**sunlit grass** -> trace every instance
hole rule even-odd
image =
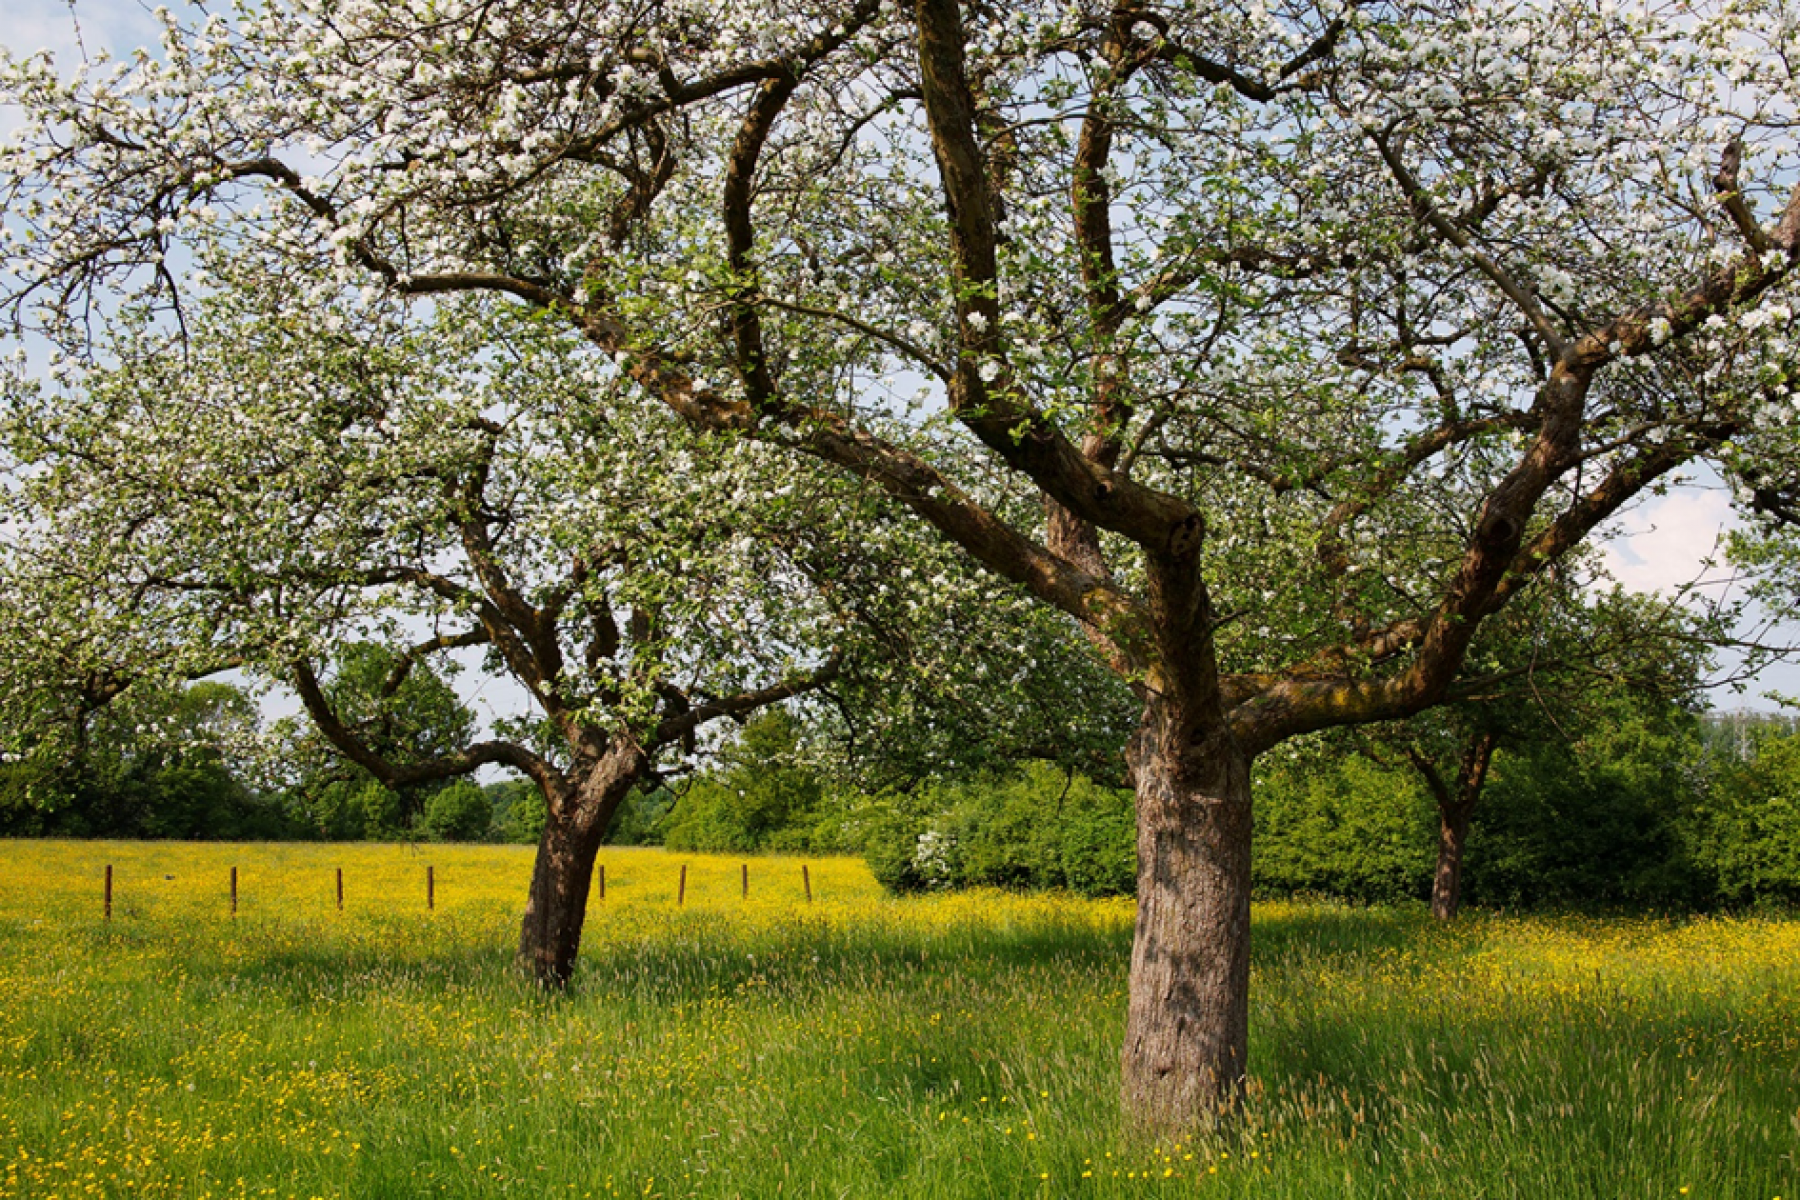
[[[1618,921],[1479,917],[1442,931],[1418,912],[1279,903],[1257,908],[1252,1096],[1229,1132],[1183,1145],[1136,1143],[1117,1124],[1116,1082],[1131,905],[990,893],[890,901],[855,860],[808,860],[815,900],[805,900],[799,859],[752,859],[746,900],[737,859],[608,850],[606,900],[594,899],[575,993],[544,999],[509,970],[531,851],[504,847],[280,846],[0,842],[0,1196],[1114,1196],[1144,1193],[1252,1197],[1800,1197],[1800,925],[1776,920]],[[114,864],[114,919],[100,916],[105,863]],[[239,866],[239,914],[229,915],[228,869]],[[334,870],[343,868],[346,907],[336,910]],[[424,908],[428,864],[437,907]]]

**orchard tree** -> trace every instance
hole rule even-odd
[[[350,769],[370,826],[393,830],[434,793],[488,765],[532,779],[547,810],[518,946],[520,963],[546,988],[566,985],[576,960],[595,858],[611,819],[630,790],[693,767],[702,728],[813,692],[838,679],[853,652],[862,689],[917,690],[897,669],[963,688],[997,662],[1034,681],[1057,663],[1034,664],[1027,640],[990,618],[1023,601],[954,566],[945,547],[908,548],[902,526],[870,518],[885,500],[848,479],[808,477],[758,441],[694,430],[663,410],[589,402],[613,383],[569,356],[570,336],[475,296],[418,315],[402,307],[291,312],[280,294],[222,285],[192,302],[178,349],[142,314],[119,317],[105,355],[62,386],[18,375],[6,394],[0,436],[12,467],[7,513],[19,532],[0,591],[9,611],[47,613],[52,647],[106,685],[78,690],[72,667],[31,680],[31,661],[16,659],[8,702],[23,711],[49,698],[95,709],[159,684],[166,673],[225,662],[294,690],[317,737]],[[485,677],[507,680],[530,699],[484,740],[443,676],[460,671],[457,652],[480,652]],[[943,602],[968,603],[993,639],[982,653],[944,642],[918,613]],[[141,644],[155,636],[161,657],[119,660],[89,624],[99,612]],[[891,662],[871,654],[871,629],[906,638],[911,657]],[[896,573],[917,577],[917,587],[876,587]]]
[[[31,380],[11,392],[3,433],[16,470],[10,497],[20,537],[6,591],[24,608],[82,587],[113,613],[184,614],[208,635],[195,654],[221,656],[295,690],[319,735],[382,788],[403,794],[498,764],[533,780],[548,811],[521,932],[519,959],[547,987],[567,982],[578,948],[593,860],[611,815],[631,788],[678,764],[704,723],[782,701],[831,679],[837,668],[831,608],[772,539],[735,554],[753,501],[684,511],[680,490],[701,479],[761,502],[787,484],[753,442],[730,446],[654,414],[572,408],[558,348],[524,327],[512,341],[485,323],[477,300],[434,313],[429,337],[374,319],[349,336],[316,336],[337,314],[247,307],[233,291],[196,304],[181,353],[162,354],[144,322],[124,322],[107,370],[94,369],[52,404]],[[406,700],[458,707],[429,666],[466,647],[487,652],[487,670],[524,688],[552,735],[547,746],[504,736],[478,741],[466,716],[421,721],[399,710]],[[117,690],[153,684],[153,667],[116,663],[99,673]],[[785,617],[795,630],[781,639],[766,626]]]
[[[7,94],[30,118],[4,165],[16,313],[77,357],[106,313],[140,305],[177,327],[194,263],[258,262],[229,280],[306,311],[476,291],[508,299],[585,338],[597,365],[569,385],[596,420],[659,404],[695,428],[783,445],[880,490],[979,564],[1080,625],[1142,706],[1126,752],[1137,792],[1140,877],[1123,1068],[1125,1105],[1144,1123],[1184,1127],[1236,1101],[1247,1067],[1252,759],[1311,730],[1400,719],[1484,688],[1469,648],[1480,629],[1629,502],[1703,459],[1742,474],[1793,428],[1791,306],[1800,206],[1774,190],[1790,173],[1795,15],[1786,0],[1644,3],[1325,0],[985,4],[859,0],[559,6],[536,0],[297,0],[167,22],[162,49],[61,80],[44,58],[9,64]],[[1756,486],[1781,497],[1793,480],[1777,469]]]

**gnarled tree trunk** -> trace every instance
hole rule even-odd
[[[520,937],[517,961],[542,989],[559,991],[567,986],[577,958],[597,856],[610,821],[626,794],[644,776],[650,761],[636,747],[616,745],[568,786],[550,789],[545,796],[547,819],[538,847]]]
[[[1223,724],[1194,741],[1163,701],[1152,699],[1129,752],[1135,779],[1138,831],[1138,904],[1130,979],[1122,1097],[1127,1114],[1142,1127],[1181,1130],[1200,1125],[1236,1105],[1247,1069],[1250,920],[1251,788],[1249,759]]]

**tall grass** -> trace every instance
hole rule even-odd
[[[1417,911],[1283,904],[1257,908],[1251,1093],[1242,1119],[1221,1134],[1177,1145],[1134,1141],[1117,1122],[1116,1085],[1130,904],[991,893],[886,901],[854,860],[810,862],[815,902],[803,899],[798,859],[752,859],[750,900],[740,897],[739,860],[609,850],[606,901],[595,900],[574,992],[540,997],[509,970],[530,855],[511,849],[0,842],[0,1197],[800,1196],[1715,1197],[1800,1200],[1800,925],[1776,920],[1624,921],[1479,917],[1443,931]],[[115,864],[115,917],[101,920],[101,873]],[[240,913],[227,913],[227,868],[240,867]],[[336,911],[331,871],[345,869],[346,911]],[[425,911],[425,865],[434,866],[438,908]],[[675,906],[680,862],[690,863],[686,905]]]

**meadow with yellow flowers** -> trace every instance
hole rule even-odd
[[[1133,1140],[1117,1123],[1115,1094],[1131,904],[988,892],[889,900],[857,860],[754,859],[743,861],[627,848],[604,853],[607,893],[592,904],[576,988],[564,998],[538,995],[509,969],[531,850],[511,847],[0,842],[0,1197],[1118,1197],[1703,1197],[1753,1200],[1800,1196],[1800,922],[1785,919],[1623,920],[1473,916],[1445,930],[1417,910],[1283,903],[1256,908],[1252,1080],[1241,1121],[1213,1135],[1170,1145]],[[106,864],[115,877],[111,919],[102,914]]]

